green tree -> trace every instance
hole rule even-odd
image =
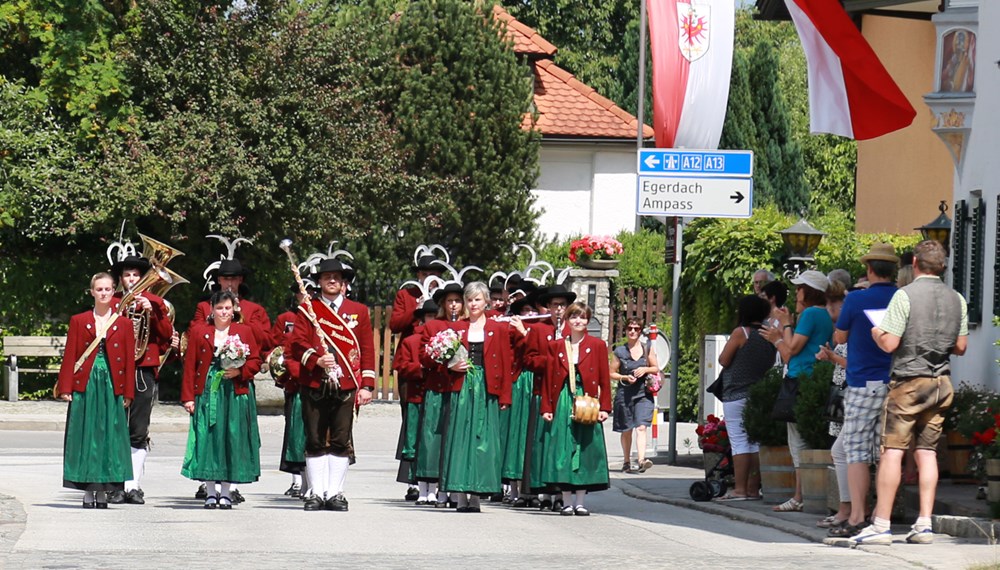
[[[518,61],[508,43],[503,39],[488,4],[473,5],[463,0],[411,1],[385,39],[397,47],[396,66],[384,74],[388,95],[387,108],[399,135],[409,171],[430,177],[450,177],[461,181],[461,187],[445,196],[455,207],[454,212],[438,212],[435,217],[444,228],[441,239],[452,248],[463,263],[487,264],[508,257],[511,243],[530,240],[535,218],[530,191],[537,176],[538,133],[521,127],[527,121],[533,93],[529,67]]]

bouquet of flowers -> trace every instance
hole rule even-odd
[[[446,329],[433,336],[429,343],[425,348],[425,352],[434,361],[442,364],[446,364],[449,368],[454,365],[467,359],[467,351],[461,341],[461,333],[450,329]]]
[[[698,425],[696,429],[699,447],[705,452],[710,452],[725,453],[730,444],[725,421],[711,414],[706,419],[706,423]]]
[[[220,346],[215,355],[220,358],[221,364],[224,369],[231,369],[238,368],[244,365],[249,354],[250,350],[250,346],[242,341],[239,335],[229,335],[221,346]]]
[[[580,239],[573,241],[570,245],[569,260],[574,263],[580,260],[589,260],[612,259],[623,253],[623,248],[621,243],[609,236],[599,236],[585,235]]]

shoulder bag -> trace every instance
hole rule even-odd
[[[573,406],[571,419],[575,422],[585,425],[593,425],[597,423],[600,410],[600,405],[597,398],[585,394],[578,396],[576,394],[576,379],[575,358],[572,345],[568,337],[565,341],[566,356],[569,370],[569,379],[571,395],[573,399]]]

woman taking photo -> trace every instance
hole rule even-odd
[[[133,326],[130,320],[113,312],[114,281],[109,273],[98,273],[90,280],[90,294],[94,299],[94,309],[71,317],[56,390],[59,399],[70,402],[65,429],[63,487],[84,490],[83,508],[107,508],[109,491],[124,490],[124,482],[133,478],[127,417],[123,410],[132,402],[135,385],[135,342]]]
[[[235,296],[229,291],[218,291],[210,298],[212,312],[208,323],[189,331],[189,345],[186,353],[181,393],[184,408],[192,415],[187,447],[181,473],[188,478],[205,482],[207,493],[204,508],[232,509],[231,484],[256,482],[260,475],[260,440],[255,409],[251,401],[250,382],[261,367],[260,353],[251,327],[233,322]]]
[[[574,302],[564,312],[569,330],[569,337],[551,341],[548,346],[549,361],[541,401],[541,414],[546,423],[544,427],[544,454],[541,477],[545,484],[561,491],[563,504],[560,514],[586,516],[590,514],[584,505],[586,492],[609,489],[608,463],[602,424],[611,410],[611,393],[607,346],[602,340],[588,335],[587,326],[592,316],[591,309],[584,303]],[[600,410],[597,423],[586,425],[573,420],[574,397],[587,395],[598,399]]]
[[[615,348],[611,356],[610,379],[620,382],[614,398],[613,431],[620,432],[623,459],[622,472],[644,472],[652,466],[652,462],[645,458],[647,429],[652,423],[654,408],[653,394],[645,390],[645,376],[659,372],[656,357],[651,348],[650,340],[644,345],[639,342],[643,326],[642,322],[636,318],[631,318],[626,325],[626,344]],[[630,462],[633,437],[633,430],[636,434],[637,462],[634,470]]]
[[[743,425],[743,412],[751,386],[760,381],[768,370],[774,366],[776,350],[773,345],[760,335],[760,330],[771,311],[771,305],[767,300],[755,295],[748,295],[739,300],[737,316],[738,326],[732,331],[718,361],[722,367],[723,393],[721,398],[733,456],[734,476],[734,488],[716,501],[760,500],[760,480],[759,445],[749,440]]]
[[[480,497],[500,493],[502,489],[501,474],[503,454],[501,443],[499,410],[509,406],[511,401],[511,364],[512,356],[509,325],[485,317],[485,312],[490,304],[489,288],[484,282],[473,282],[465,287],[465,305],[468,312],[468,329],[463,342],[468,352],[467,359],[453,364],[448,368],[453,372],[460,373],[452,400],[440,484],[445,491],[454,494],[459,512],[480,512]]]
[[[826,309],[826,292],[829,287],[829,279],[821,272],[810,270],[791,280],[796,287],[796,311],[798,315],[797,323],[793,325],[792,315],[785,308],[778,308],[773,315],[781,326],[765,329],[764,336],[774,344],[787,366],[786,377],[807,381],[812,372],[819,348],[831,340],[833,329],[833,323]],[[785,502],[772,508],[777,512],[802,511],[802,490],[799,470],[801,451],[807,447],[794,422],[787,422],[788,444],[796,474],[796,484],[794,496]]]

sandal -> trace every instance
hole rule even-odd
[[[847,522],[847,519],[837,519],[835,515],[830,515],[823,519],[822,519],[816,523],[817,527],[822,528],[831,528],[843,525]]]
[[[749,500],[749,497],[743,496],[728,493],[724,495],[712,499],[712,501],[717,502],[728,502],[745,501]]]
[[[861,530],[867,526],[863,521],[860,525],[852,525],[845,521],[844,520],[843,524],[835,527],[831,527],[828,532],[828,536],[838,538],[850,538],[858,534]]]
[[[777,512],[801,512],[803,507],[803,503],[793,498],[790,498],[785,502],[779,505],[772,507],[772,511]]]

